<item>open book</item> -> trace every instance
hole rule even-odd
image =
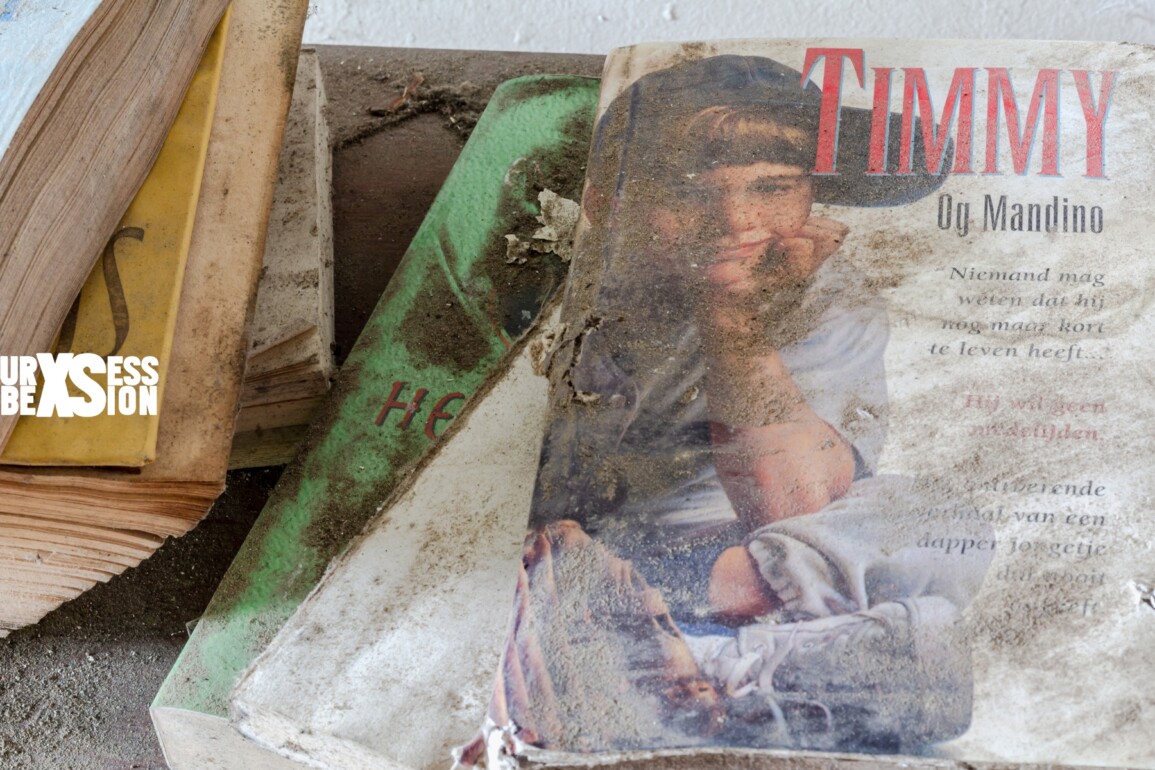
[[[163,405],[157,429],[155,461],[138,470],[2,466],[0,474],[0,635],[34,622],[62,602],[142,561],[168,537],[185,533],[199,521],[223,489],[241,389],[244,362],[246,326],[256,291],[284,121],[287,113],[307,3],[268,4],[258,0],[234,0],[203,179],[176,316]]]
[[[958,767],[1010,762],[1056,766],[1155,767],[1150,699],[1141,675],[1155,666],[1147,435],[1153,430],[1150,296],[1155,279],[1144,245],[1151,170],[1152,53],[1144,47],[1082,43],[797,40],[643,46],[617,51],[607,61],[583,201],[583,219],[551,366],[551,402],[509,623],[485,730],[459,754],[464,764],[662,767],[753,767],[773,756],[807,767]],[[410,768],[433,760],[402,754],[438,724],[407,722],[390,708],[443,690],[435,671],[422,683],[405,678],[414,658],[468,656],[484,665],[471,630],[491,628],[492,603],[462,578],[456,614],[398,621],[346,659],[346,675],[377,684],[387,721],[340,709],[353,685],[309,699],[318,708],[267,709],[269,695],[342,627],[325,613],[354,572],[355,551],[334,570],[236,692],[237,715],[250,735],[308,738],[315,766],[371,766],[363,748]],[[447,583],[414,579],[407,592],[376,595],[378,618],[440,595]],[[411,556],[433,565],[488,557],[433,537]],[[440,488],[386,508],[366,539],[404,523],[408,506],[453,495]],[[470,500],[463,484],[460,505],[437,508],[474,533],[492,498]]]
[[[139,362],[154,357],[152,384],[129,389],[128,414],[112,408],[86,418],[22,416],[0,453],[2,465],[139,467],[155,460],[159,417],[184,273],[197,209],[216,102],[228,27],[227,14],[208,46],[179,111],[152,169],[121,219],[65,319],[52,352],[61,354],[133,357]],[[110,381],[108,375],[93,373],[92,378],[106,394]],[[38,400],[44,398],[45,382],[38,382]]]
[[[0,356],[32,355],[49,351],[69,309],[157,155],[211,35],[226,6],[225,0],[156,3],[145,0],[84,0],[66,3],[15,0],[5,3],[0,14],[0,76],[5,92],[0,114]],[[0,448],[10,433],[18,416],[6,408],[0,416]]]

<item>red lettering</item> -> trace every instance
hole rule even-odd
[[[912,174],[913,125],[915,108],[922,119],[921,129],[926,161],[926,174],[937,174],[941,172],[942,159],[957,109],[958,125],[953,173],[971,173],[971,152],[975,69],[956,68],[946,99],[936,135],[929,89],[923,68],[904,68],[904,87],[901,142],[898,174]]]
[[[860,88],[864,87],[864,53],[862,49],[822,48],[807,48],[800,86],[805,87],[811,72],[820,60],[825,59],[823,74],[818,133],[818,142],[814,174],[836,174],[835,163],[837,148],[843,64],[843,59],[849,59],[854,66]]]
[[[444,396],[438,401],[427,419],[425,427],[425,434],[430,439],[434,441],[437,437],[434,430],[437,420],[450,420],[456,416],[443,410],[451,401],[458,400],[462,400],[465,398],[464,394],[457,392],[453,392]]]
[[[410,402],[404,402],[399,400],[402,391],[408,383],[401,381],[394,381],[390,395],[383,405],[375,421],[376,425],[381,426],[384,422],[387,415],[393,409],[404,409],[404,416],[399,424],[400,428],[407,428],[413,417],[419,409],[422,401],[428,392],[425,388],[419,388]]]
[[[894,68],[873,68],[875,79],[868,164],[867,174],[887,174],[887,161],[889,122],[889,102],[891,75]]]
[[[1090,83],[1089,72],[1085,70],[1072,70],[1080,99],[1086,123],[1086,178],[1104,178],[1104,168],[1103,124],[1106,117],[1116,71],[1104,71],[1101,76],[1099,103],[1096,108]]]
[[[1058,69],[1043,69],[1039,71],[1030,103],[1024,128],[1020,135],[1017,103],[1007,68],[989,68],[985,174],[998,174],[997,162],[1000,95],[1006,121],[1014,173],[1025,174],[1040,112],[1040,105],[1043,105],[1043,123],[1042,175],[1058,176],[1058,104],[1059,96]]]

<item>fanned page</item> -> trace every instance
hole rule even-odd
[[[78,3],[49,3],[42,0],[6,0],[0,4],[0,84],[4,98],[0,110],[0,355],[8,362],[49,351],[75,297],[157,156],[211,35],[223,13],[227,1],[83,0]],[[0,409],[0,447],[7,439],[25,405],[15,405],[12,390],[6,390]],[[2,387],[11,387],[13,378],[5,375]]]
[[[0,455],[0,463],[22,465],[141,466],[155,459],[159,412],[179,301],[212,124],[227,30],[225,19],[211,41],[151,172],[128,208],[66,318],[54,352],[88,353],[128,360],[131,368],[151,357],[152,375],[134,368],[125,375],[92,374],[101,391],[117,393],[118,397],[107,396],[103,413],[87,418],[22,416]]]
[[[543,448],[511,627],[486,733],[462,757],[504,766],[513,754],[555,764],[641,758],[658,765],[679,754],[746,756],[753,749],[847,759],[869,755],[914,765],[996,762],[1153,768],[1155,713],[1145,675],[1155,669],[1155,609],[1150,503],[1155,493],[1146,443],[1152,432],[1152,270],[1145,211],[1152,192],[1151,49],[1096,43],[804,40],[642,46],[618,51],[608,60],[583,201],[583,226],[566,299],[567,332],[552,362],[552,417]]]

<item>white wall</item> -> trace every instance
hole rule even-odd
[[[683,40],[744,37],[853,36],[896,37],[1013,37],[1047,39],[1084,39],[1155,43],[1155,0],[797,0],[486,0],[313,0],[305,34],[305,42],[438,48],[604,53],[615,46],[653,40]]]

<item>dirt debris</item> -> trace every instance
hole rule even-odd
[[[574,235],[580,214],[580,206],[576,201],[562,197],[548,189],[543,189],[538,196],[541,212],[535,219],[541,226],[534,231],[527,240],[511,233],[504,236],[507,243],[505,263],[521,265],[527,263],[532,253],[541,254],[555,254],[565,264],[572,258]]]

